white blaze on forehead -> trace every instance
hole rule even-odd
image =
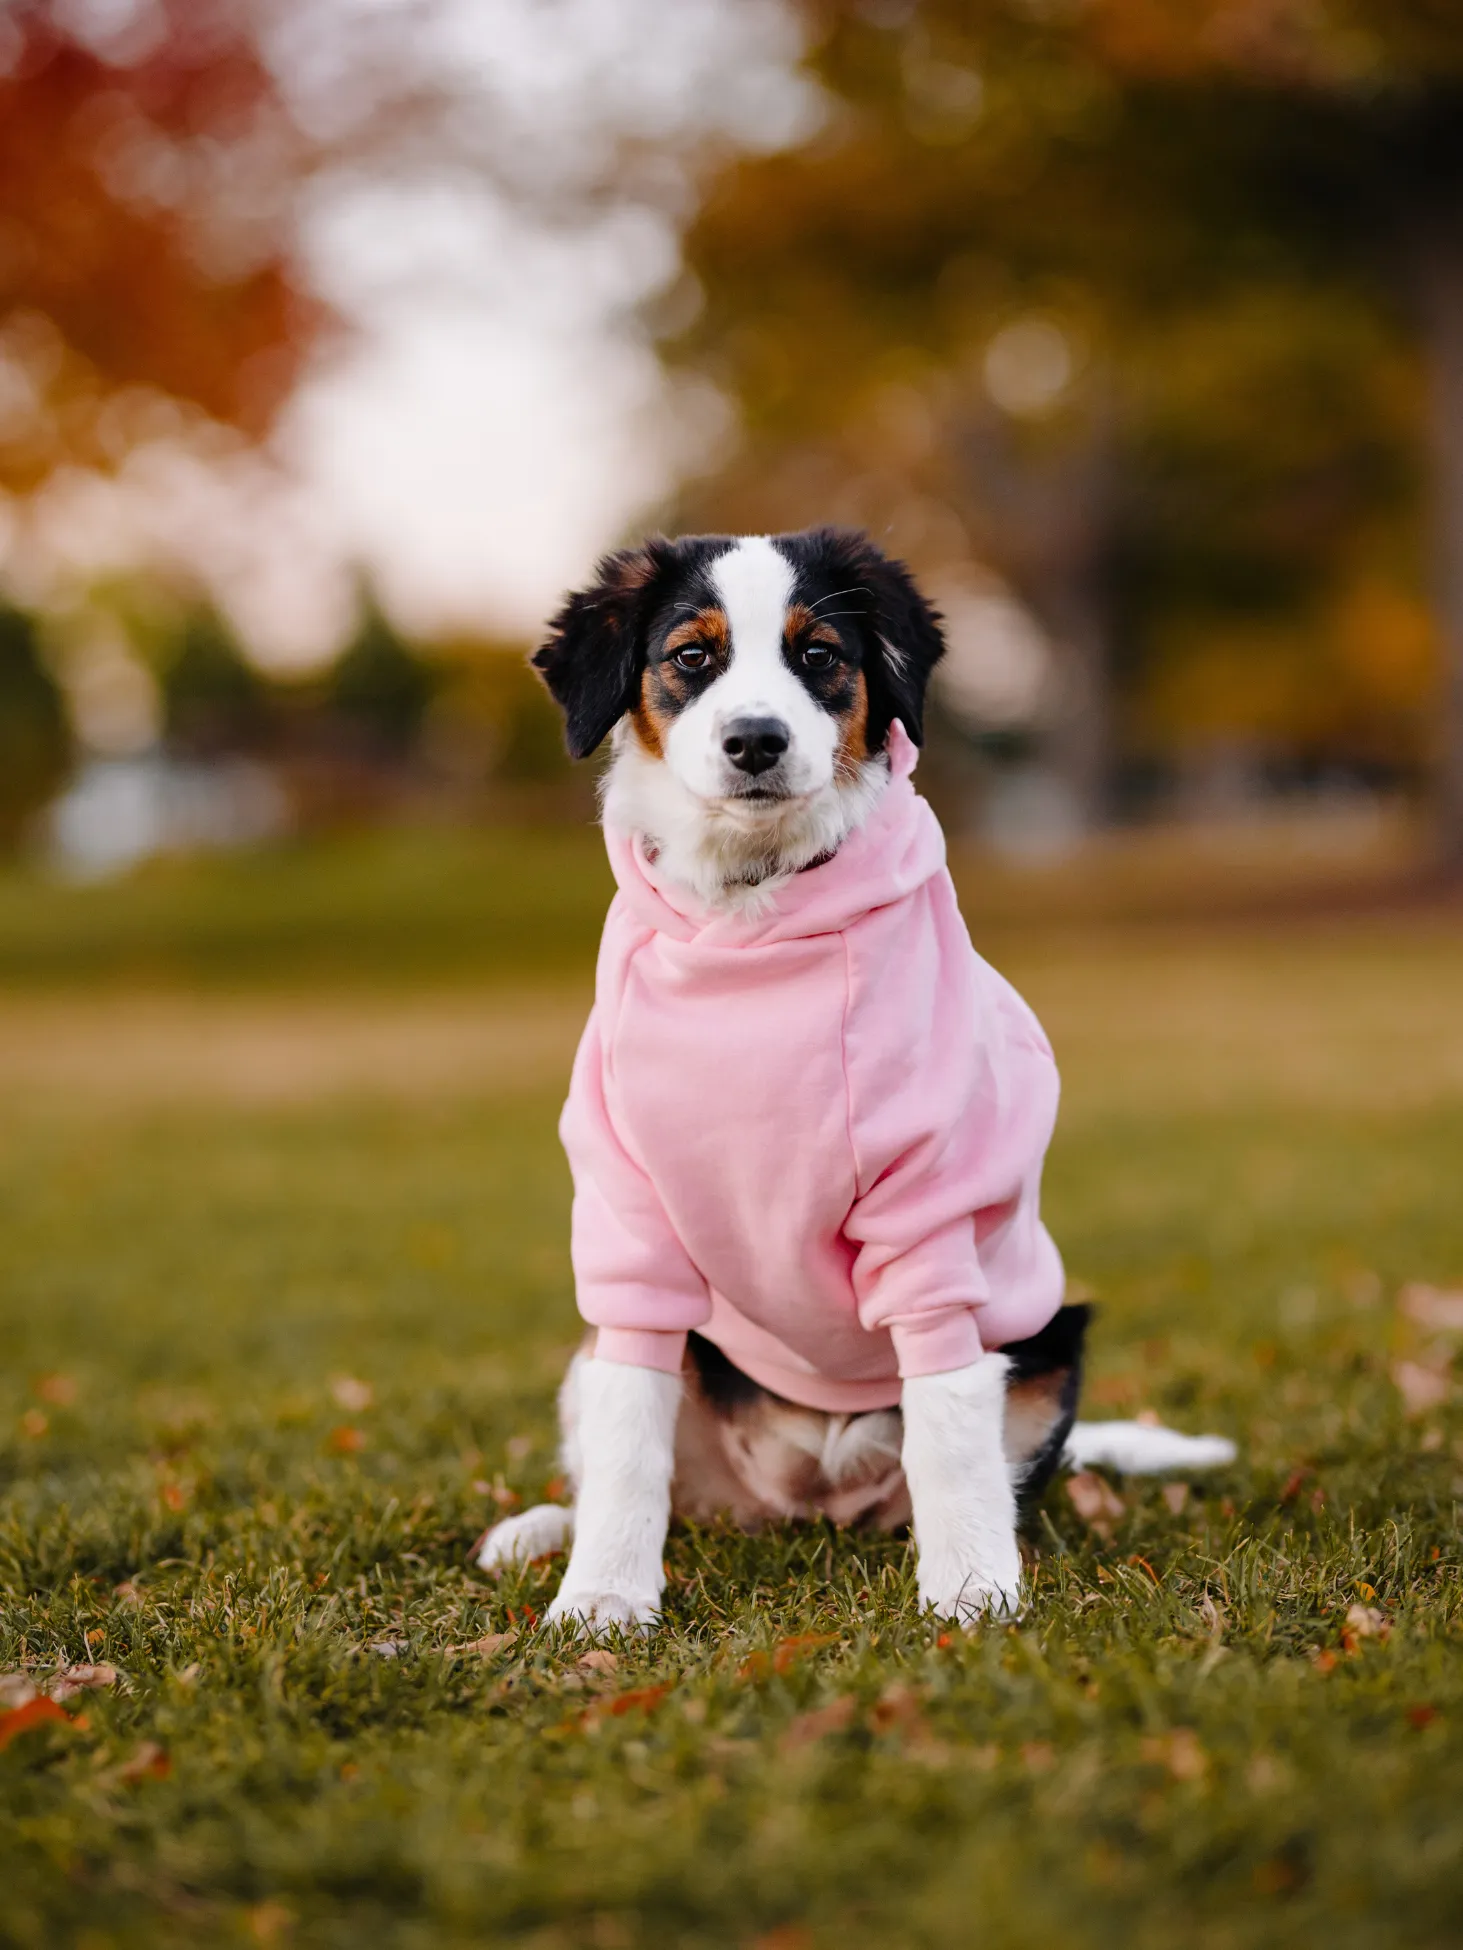
[[[724,669],[672,722],[663,744],[670,771],[682,785],[703,798],[723,799],[745,782],[725,750],[726,727],[741,715],[776,717],[788,732],[788,750],[777,769],[779,785],[790,795],[807,795],[831,787],[838,736],[837,718],[814,699],[783,655],[784,630],[795,587],[794,568],[767,537],[740,538],[707,567],[708,579],[728,622],[731,655]]]
[[[709,575],[728,620],[733,658],[746,670],[753,665],[763,668],[782,666],[781,646],[785,621],[794,586],[793,566],[765,536],[743,538],[710,565]]]

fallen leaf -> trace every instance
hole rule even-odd
[[[779,1750],[784,1753],[795,1752],[847,1727],[856,1712],[856,1702],[851,1695],[842,1695],[822,1706],[800,1714],[791,1721],[779,1740]]]
[[[783,1675],[805,1654],[821,1646],[838,1642],[838,1634],[809,1633],[790,1636],[777,1642],[770,1650],[759,1649],[751,1652],[738,1670],[738,1678],[760,1680],[772,1673]]]
[[[53,1700],[43,1697],[34,1697],[13,1710],[0,1713],[0,1751],[16,1737],[48,1722],[54,1722],[71,1728],[75,1723]]]
[[[1438,1716],[1438,1709],[1431,1704],[1421,1703],[1408,1708],[1405,1716],[1409,1725],[1416,1729],[1421,1730],[1433,1722]]]
[[[1314,1473],[1309,1465],[1301,1465],[1291,1472],[1280,1492],[1279,1501],[1283,1504],[1290,1503],[1297,1497],[1304,1486]]]
[[[1442,1404],[1452,1391],[1449,1377],[1413,1361],[1397,1360],[1391,1364],[1391,1376],[1403,1400],[1405,1411],[1412,1416],[1422,1415]]]
[[[186,1508],[188,1497],[186,1489],[175,1481],[167,1481],[161,1485],[160,1492],[161,1499],[166,1507],[175,1514]]]
[[[805,1925],[789,1923],[777,1926],[752,1941],[749,1950],[810,1950],[814,1939],[811,1932]]]
[[[1126,1513],[1123,1501],[1103,1478],[1090,1471],[1081,1471],[1072,1475],[1067,1481],[1067,1494],[1077,1512],[1097,1534],[1106,1540],[1111,1538],[1114,1524]]]
[[[489,1633],[476,1640],[447,1648],[448,1656],[469,1656],[490,1657],[515,1642],[517,1637],[516,1631]]]
[[[29,1439],[38,1440],[47,1433],[49,1426],[48,1418],[41,1410],[32,1408],[25,1411],[20,1418],[21,1433]]]
[[[505,1453],[510,1462],[520,1462],[532,1453],[536,1440],[532,1435],[516,1435],[509,1438],[505,1445]]]
[[[328,1385],[331,1396],[340,1407],[353,1414],[361,1413],[370,1408],[374,1400],[374,1390],[368,1382],[348,1374],[339,1374],[330,1378]]]
[[[1463,1333],[1463,1290],[1445,1290],[1422,1283],[1409,1283],[1400,1290],[1397,1299],[1398,1310],[1416,1323],[1432,1331]]]
[[[1175,1781],[1186,1782],[1202,1779],[1208,1768],[1208,1757],[1192,1729],[1180,1727],[1161,1735],[1147,1738],[1142,1743],[1142,1756],[1146,1761],[1162,1765]]]
[[[1319,1648],[1312,1651],[1311,1658],[1314,1667],[1321,1675],[1326,1675],[1334,1671],[1338,1663],[1337,1653],[1328,1648]]]
[[[657,1709],[672,1690],[668,1683],[628,1691],[594,1700],[578,1717],[577,1722],[567,1723],[569,1729],[577,1728],[584,1731],[597,1730],[598,1724],[607,1718],[620,1717],[634,1711],[652,1712]]]
[[[134,1606],[142,1602],[143,1595],[141,1590],[132,1580],[125,1580],[115,1586],[113,1592],[114,1601],[123,1605]]]
[[[37,1696],[37,1689],[28,1673],[20,1671],[13,1671],[0,1674],[0,1709],[10,1710],[26,1705]]]
[[[273,1943],[283,1934],[291,1929],[295,1920],[293,1912],[281,1903],[270,1900],[254,1905],[248,1912],[248,1921],[250,1932],[257,1942],[267,1946]]]
[[[1055,1763],[1056,1757],[1055,1747],[1050,1743],[1042,1741],[1031,1741],[1023,1744],[1018,1751],[1023,1766],[1031,1773],[1043,1773],[1050,1770]]]
[[[40,1399],[54,1406],[67,1407],[75,1402],[77,1395],[77,1384],[73,1377],[63,1373],[52,1373],[40,1377],[35,1384],[35,1391]]]
[[[606,1675],[614,1673],[619,1667],[619,1658],[613,1651],[603,1648],[596,1648],[586,1653],[576,1662],[579,1670]]]
[[[117,1771],[117,1778],[123,1781],[135,1782],[147,1779],[166,1779],[171,1772],[171,1760],[165,1749],[155,1741],[143,1741],[135,1752]]]
[[[1182,1482],[1169,1482],[1161,1488],[1161,1498],[1168,1511],[1175,1517],[1182,1515],[1186,1508],[1190,1497],[1190,1486]]]
[[[110,1663],[76,1664],[64,1668],[46,1685],[45,1690],[52,1700],[62,1702],[86,1690],[110,1688],[116,1684],[119,1677],[118,1669]]]
[[[366,1445],[366,1438],[362,1431],[350,1425],[340,1425],[331,1430],[327,1439],[327,1447],[335,1454],[355,1454],[363,1450]]]
[[[1345,1632],[1342,1636],[1351,1635],[1354,1639],[1377,1638],[1384,1642],[1391,1636],[1391,1622],[1381,1609],[1354,1602],[1349,1608],[1345,1616]]]
[[[377,1656],[385,1658],[396,1658],[408,1648],[409,1641],[388,1639],[368,1643],[367,1649]]]

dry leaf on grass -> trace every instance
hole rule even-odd
[[[46,1685],[45,1690],[54,1701],[63,1702],[86,1690],[109,1688],[116,1684],[120,1676],[117,1668],[109,1663],[72,1665],[63,1669]]]
[[[366,1447],[366,1437],[362,1431],[350,1425],[340,1425],[331,1430],[327,1439],[327,1448],[333,1453],[344,1455],[360,1453]]]
[[[1410,1283],[1402,1288],[1397,1297],[1398,1309],[1412,1321],[1432,1331],[1463,1333],[1463,1290],[1445,1290],[1422,1283]]]
[[[1422,1415],[1441,1405],[1450,1396],[1452,1384],[1449,1377],[1413,1361],[1397,1360],[1391,1364],[1391,1376],[1402,1398],[1405,1411],[1411,1416]]]
[[[750,1653],[738,1670],[738,1677],[747,1680],[762,1680],[771,1674],[784,1675],[807,1653],[822,1646],[839,1642],[837,1634],[805,1633],[781,1639],[770,1651],[759,1649]]]
[[[116,1772],[116,1779],[130,1783],[150,1779],[166,1779],[171,1772],[171,1760],[165,1749],[157,1742],[148,1740],[141,1743],[135,1752]]]
[[[374,1400],[374,1391],[369,1383],[359,1378],[344,1374],[331,1376],[328,1386],[331,1396],[340,1407],[353,1414],[361,1413],[370,1408]]]
[[[1070,1477],[1067,1484],[1067,1494],[1077,1512],[1099,1536],[1109,1540],[1113,1533],[1113,1526],[1126,1513],[1123,1501],[1103,1478],[1091,1471],[1079,1471]]]
[[[40,1399],[54,1406],[67,1407],[73,1405],[77,1397],[77,1385],[73,1377],[63,1373],[52,1373],[40,1377],[35,1384],[35,1391]]]
[[[50,1698],[34,1697],[12,1710],[0,1712],[0,1751],[8,1746],[12,1739],[48,1722],[58,1723],[67,1727],[74,1727],[85,1723],[69,1716]]]
[[[790,1723],[779,1740],[779,1750],[785,1753],[795,1752],[847,1727],[856,1712],[856,1702],[852,1696],[844,1695],[834,1699],[823,1706],[796,1716]]]
[[[487,1634],[479,1639],[446,1648],[447,1656],[476,1656],[485,1658],[493,1655],[514,1643],[517,1637],[516,1631],[508,1631]]]
[[[37,1689],[30,1675],[21,1671],[13,1671],[0,1674],[0,1710],[9,1711],[26,1705],[37,1696]]]
[[[611,1650],[604,1648],[596,1648],[584,1654],[576,1663],[579,1671],[606,1675],[613,1674],[619,1667],[619,1657]]]
[[[1390,1638],[1392,1628],[1390,1621],[1381,1609],[1354,1602],[1347,1610],[1341,1640],[1344,1649],[1349,1652],[1354,1651],[1357,1643],[1362,1639],[1375,1638],[1384,1643]]]
[[[1146,1738],[1141,1749],[1143,1760],[1163,1766],[1175,1781],[1188,1782],[1201,1779],[1208,1770],[1208,1758],[1193,1729],[1179,1727],[1162,1735]]]
[[[1022,1744],[1018,1751],[1022,1764],[1029,1773],[1037,1774],[1050,1771],[1056,1761],[1056,1751],[1052,1743],[1041,1741],[1033,1741]]]
[[[1186,1508],[1190,1497],[1190,1485],[1182,1482],[1169,1482],[1162,1487],[1161,1498],[1168,1511],[1175,1517],[1182,1515]]]

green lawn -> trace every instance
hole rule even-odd
[[[418,836],[318,857],[154,875],[139,888],[64,893],[0,885],[0,1478],[0,1668],[42,1686],[66,1663],[119,1669],[0,1751],[0,1941],[17,1945],[540,1946],[1004,1946],[1455,1945],[1463,1912],[1463,1624],[1458,1557],[1463,1438],[1450,1335],[1395,1304],[1407,1281],[1463,1287],[1463,928],[1437,920],[1260,930],[1003,930],[1000,958],[1049,1021],[1069,1084],[1047,1203],[1071,1270],[1101,1301],[1089,1414],[1153,1409],[1184,1427],[1233,1433],[1241,1464],[1188,1490],[1113,1479],[1123,1508],[1095,1531],[1056,1484],[1032,1532],[1034,1601],[1020,1625],[960,1638],[918,1617],[907,1545],[818,1529],[672,1536],[667,1628],[594,1664],[531,1631],[557,1567],[491,1584],[468,1568],[469,1545],[497,1508],[541,1497],[554,1473],[552,1391],[576,1331],[566,1252],[567,1185],[552,1129],[605,882],[581,836],[442,852]],[[378,984],[371,1036],[418,1035],[424,1014],[472,1006],[536,1028],[523,1064],[480,1063],[428,1090],[378,1082],[356,1044],[302,1096],[230,1095],[210,1069],[165,1097],[87,1085],[62,1058],[182,975],[190,1034],[226,1043],[244,1004],[325,1044],[367,974]]]

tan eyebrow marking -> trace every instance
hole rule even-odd
[[[724,652],[728,644],[730,633],[728,620],[722,608],[712,606],[702,610],[674,628],[667,637],[664,646],[667,653],[673,655],[676,651],[693,643],[709,642],[709,646]]]
[[[808,641],[817,643],[836,649],[842,648],[842,641],[830,623],[820,621],[808,606],[800,603],[789,606],[784,633],[789,640],[806,632]]]

